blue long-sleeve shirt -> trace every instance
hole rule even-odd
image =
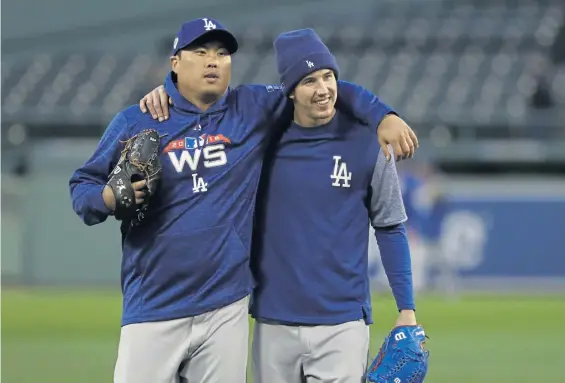
[[[266,85],[246,85],[231,89],[214,105],[203,112],[181,96],[170,74],[165,81],[166,91],[173,100],[169,119],[161,123],[142,113],[136,105],[119,112],[109,125],[93,155],[71,176],[70,187],[73,208],[86,224],[93,225],[105,221],[111,213],[103,203],[102,191],[123,147],[123,141],[144,129],[156,129],[163,136],[160,157],[163,169],[160,183],[141,224],[123,233],[121,285],[124,297],[122,324],[171,319],[196,315],[225,306],[249,294],[254,285],[249,265],[255,199],[268,134],[279,121],[290,121],[293,107],[278,87]],[[341,82],[337,86],[341,106],[355,116],[376,126],[391,109],[368,92],[353,84]]]
[[[264,172],[258,195],[252,266],[258,284],[252,297],[251,314],[257,319],[285,323],[315,325],[332,325],[360,319],[372,324],[372,314],[368,273],[368,250],[369,224],[374,227],[389,280],[399,308],[414,308],[409,247],[402,229],[406,218],[394,161],[387,162],[379,146],[377,137],[365,127],[339,111],[327,125],[311,128],[303,128],[294,123],[284,132],[278,144],[274,146],[264,167]]]

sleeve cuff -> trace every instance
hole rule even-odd
[[[383,103],[382,103],[379,108],[374,108],[376,109],[372,114],[371,118],[374,120],[369,122],[374,126],[378,129],[378,127],[386,115],[392,114],[398,116],[397,112],[391,107]]]
[[[96,191],[93,196],[93,206],[92,204],[93,209],[105,215],[113,215],[113,213],[106,205],[103,198],[103,191],[106,185],[97,185],[95,191]]]

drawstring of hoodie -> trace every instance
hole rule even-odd
[[[200,126],[201,118],[201,114],[199,114],[197,115],[197,119],[196,123],[195,128],[199,126]]]
[[[206,114],[203,116],[205,116],[207,120],[207,125],[205,126],[212,126],[213,121],[212,120],[212,114]],[[201,122],[202,114],[198,114],[196,119],[196,123],[195,128],[199,126],[201,127]]]
[[[207,119],[207,127],[211,127],[214,122],[213,123],[213,119],[214,113],[206,113],[205,115]],[[198,122],[200,125],[200,120],[201,116],[200,114],[198,117]],[[221,116],[215,116],[219,118]]]

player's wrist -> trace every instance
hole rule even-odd
[[[396,326],[410,326],[417,325],[416,314],[415,316],[415,311],[411,309],[407,310],[401,310],[399,314],[399,316],[396,322]]]
[[[102,195],[104,202],[105,205],[112,213],[115,209],[115,199],[114,194],[110,186],[106,184],[103,190]]]

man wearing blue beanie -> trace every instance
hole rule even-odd
[[[335,58],[316,33],[311,29],[303,29],[280,34],[275,41],[274,45],[277,61],[277,67],[284,94],[294,100],[294,117],[301,119],[326,122],[335,114],[335,105],[337,93],[337,80],[339,76],[339,68]],[[322,69],[326,69],[324,80],[325,87],[324,92],[310,99],[304,99],[303,97],[312,97],[312,94],[303,92],[295,95],[294,88],[302,81],[307,85],[314,84],[314,78],[305,78],[310,74]]]
[[[282,33],[274,42],[278,70],[285,94],[294,102],[294,119],[268,153],[258,193],[253,247],[251,263],[257,286],[254,291],[250,312],[256,321],[253,340],[253,367],[255,383],[288,383],[317,382],[364,383],[369,351],[369,325],[373,323],[368,275],[368,250],[369,224],[374,227],[384,266],[400,314],[395,326],[416,326],[415,305],[413,296],[410,252],[403,223],[407,220],[394,160],[387,162],[376,137],[366,125],[336,109],[339,68],[335,58],[311,28]]]
[[[274,47],[277,61],[277,69],[281,80],[281,84],[284,84],[284,92],[288,96],[301,79],[307,75],[320,69],[331,69],[334,73],[335,79],[339,78],[339,68],[335,58],[313,29],[308,28],[299,30],[292,31],[280,34],[276,39],[274,43]]]

